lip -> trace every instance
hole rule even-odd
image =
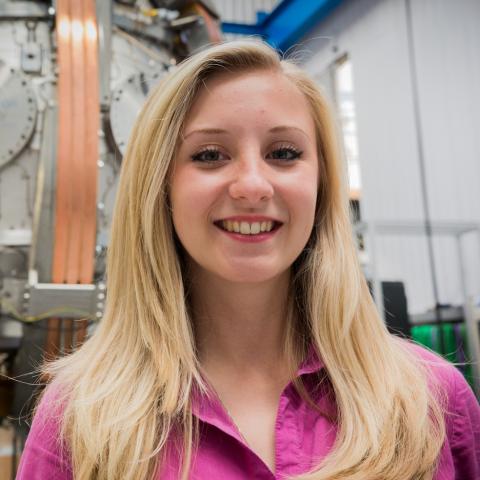
[[[236,221],[240,222],[243,221],[251,223],[254,222],[271,221],[280,224],[284,223],[274,217],[255,215],[238,215],[234,216],[231,216],[218,219],[213,222],[215,223],[219,223],[223,221]]]
[[[277,233],[283,224],[284,223],[272,217],[255,215],[238,215],[223,218],[213,222],[219,231],[232,239],[244,243],[260,243],[265,242],[273,238]],[[222,228],[220,224],[224,221],[251,222],[259,222],[270,221],[274,223],[274,226],[272,230],[268,232],[263,232],[253,235],[246,235],[235,232],[230,232]]]

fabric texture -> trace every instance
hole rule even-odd
[[[328,454],[335,440],[337,429],[335,422],[335,402],[327,383],[318,389],[320,375],[324,374],[322,362],[312,353],[300,367],[298,373],[312,397],[321,410],[322,414],[311,408],[298,394],[292,384],[287,385],[280,396],[275,427],[275,472],[271,471],[261,459],[249,448],[219,401],[212,397],[193,396],[193,414],[199,419],[200,431],[200,443],[193,462],[190,478],[197,480],[266,480],[283,479],[289,476],[306,472]],[[431,374],[440,380],[446,391],[448,400],[446,419],[447,437],[442,450],[434,480],[480,480],[480,407],[470,387],[455,367],[419,346],[412,346],[412,351],[431,363]],[[20,463],[17,480],[69,480],[73,478],[67,451],[62,452],[58,444],[58,416],[47,415],[51,410],[52,392],[48,392],[43,398],[33,422]],[[178,480],[178,455],[175,449],[169,449],[164,466],[157,476],[158,480]]]

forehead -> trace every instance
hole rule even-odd
[[[186,130],[194,125],[213,122],[224,123],[223,127],[230,126],[237,128],[256,127],[260,123],[274,123],[279,124],[292,123],[305,130],[315,138],[314,131],[314,124],[307,99],[294,83],[281,72],[262,70],[255,70],[241,73],[229,72],[217,74],[208,79],[200,89],[194,101],[186,120]],[[247,117],[248,125],[244,124]]]

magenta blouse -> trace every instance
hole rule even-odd
[[[335,404],[330,391],[316,388],[318,376],[324,366],[313,353],[300,367],[298,372],[315,401],[325,414],[320,414],[309,406],[296,392],[292,384],[287,385],[280,397],[275,428],[275,472],[271,471],[261,459],[246,444],[219,401],[202,397],[194,400],[193,411],[200,421],[200,444],[193,462],[190,478],[198,480],[274,480],[305,472],[328,455],[336,437]],[[456,368],[421,347],[413,347],[422,358],[436,362],[431,371],[445,386],[448,397],[448,412],[446,416],[447,436],[434,480],[480,480],[480,407],[472,391]],[[62,456],[57,444],[58,434],[57,422],[45,419],[49,408],[49,392],[42,400],[33,422],[20,463],[17,480],[65,480],[73,478],[68,457]],[[178,480],[178,459],[173,452],[168,455],[163,469],[158,476],[158,480]]]

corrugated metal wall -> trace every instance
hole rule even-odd
[[[261,11],[270,12],[279,2],[279,0],[214,0],[213,2],[217,8],[222,20],[228,22],[243,23],[247,23],[251,24],[256,23],[256,12]]]
[[[340,7],[302,41],[303,50],[313,54],[305,63],[306,68],[317,78],[321,79],[336,60],[346,53],[352,61],[358,124],[361,171],[363,187],[362,214],[367,221],[420,222],[425,218],[422,200],[420,167],[408,40],[406,0],[345,0]],[[478,133],[480,105],[480,2],[473,0],[454,2],[447,0],[412,0],[411,4],[414,48],[416,60],[421,134],[426,170],[428,199],[433,222],[480,222],[480,137]],[[383,279],[405,281],[411,312],[419,312],[434,306],[426,237],[410,235],[382,235],[377,237],[376,252],[378,271]],[[463,298],[460,277],[457,246],[454,239],[442,236],[434,239],[435,263],[439,285],[439,300],[443,303],[461,303]],[[480,243],[472,233],[463,238],[467,294],[480,293]]]

